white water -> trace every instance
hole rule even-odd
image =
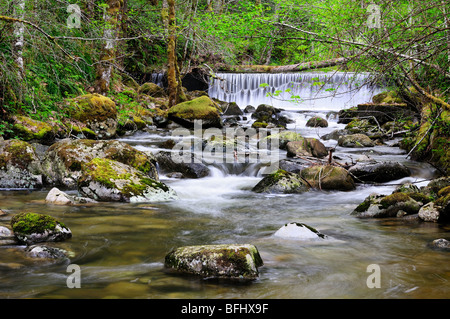
[[[335,72],[328,73],[318,72],[307,72],[303,73],[279,73],[275,74],[265,73],[218,73],[216,78],[211,79],[210,88],[208,92],[209,96],[227,102],[235,102],[242,108],[251,105],[256,107],[260,104],[267,104],[287,110],[306,110],[310,111],[319,110],[331,110],[336,111],[371,101],[372,96],[382,91],[382,88],[376,87],[370,84],[370,75],[365,73]],[[293,102],[291,101],[293,96],[300,97]],[[278,96],[273,95],[279,90]]]

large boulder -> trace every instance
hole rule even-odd
[[[221,245],[211,245],[189,246],[180,247],[173,250],[168,253],[165,258],[165,267],[170,270],[174,270],[183,273],[197,275],[206,278],[231,279],[234,280],[253,280],[259,277],[258,267],[262,266],[263,262],[257,249],[254,245],[248,244],[223,244]]]
[[[55,186],[64,186],[70,188],[75,188],[77,184],[77,180],[81,174],[81,168],[82,164],[90,162],[93,158],[105,158],[115,160],[131,166],[144,173],[154,180],[159,180],[155,164],[155,159],[145,152],[140,151],[129,145],[123,142],[115,140],[96,140],[80,139],[76,140],[64,139],[52,145],[47,151],[42,163],[43,170],[47,184]]]
[[[317,139],[313,138],[304,138],[300,141],[291,141],[286,144],[287,156],[290,157],[297,157],[308,156],[313,157],[322,158],[328,155],[328,151],[322,142]]]
[[[207,96],[202,96],[189,101],[180,103],[173,106],[169,109],[167,114],[169,119],[185,127],[190,128],[194,128],[194,121],[198,120],[201,121],[202,128],[216,127],[220,128],[223,126],[219,111],[219,106]]]
[[[178,198],[174,190],[166,185],[151,178],[146,174],[130,166],[117,161],[104,158],[95,158],[88,163],[82,165],[81,175],[78,181],[78,189],[81,196],[93,199],[97,201],[141,202],[149,202],[173,200]]]
[[[158,98],[164,97],[168,97],[164,89],[158,85],[154,83],[150,82],[146,82],[139,87],[138,92],[139,94],[143,94]]]
[[[115,102],[109,98],[96,93],[94,94],[87,94],[68,100],[70,114],[72,118],[86,124],[88,128],[95,132],[99,139],[106,139],[114,137],[116,134],[118,122],[118,114]]]
[[[13,216],[11,220],[11,226],[15,236],[22,243],[29,245],[40,242],[55,241],[62,241],[72,237],[72,234],[69,228],[62,223],[51,216],[43,214],[31,213],[20,213]]]
[[[275,172],[266,176],[255,185],[252,190],[257,193],[289,194],[296,193],[302,193],[308,191],[310,188],[308,184],[297,174],[285,171],[285,170],[280,169]]]
[[[256,123],[262,123],[271,124],[277,127],[286,127],[286,124],[290,123],[293,121],[282,115],[280,110],[273,107],[273,106],[265,104],[260,104],[256,109],[254,113],[250,116],[255,120]]]
[[[401,178],[410,176],[411,174],[410,170],[404,165],[400,163],[388,161],[389,162],[378,162],[373,161],[369,162],[361,162],[354,165],[348,169],[348,172],[358,180],[356,181],[369,182],[374,182],[381,183],[399,179]]]
[[[0,188],[39,188],[43,186],[42,175],[42,171],[39,158],[35,148],[27,142],[18,140],[0,140]]]
[[[355,184],[353,179],[346,169],[337,166],[329,165],[315,165],[304,169],[300,172],[300,176],[304,179],[308,181],[309,185],[314,188],[324,190],[332,190],[347,191],[355,189]]]

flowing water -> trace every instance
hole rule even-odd
[[[104,203],[100,205],[72,206],[47,205],[44,200],[49,190],[0,192],[0,208],[10,214],[0,217],[0,225],[7,225],[12,214],[25,211],[49,214],[62,221],[72,230],[73,236],[70,240],[52,244],[71,252],[71,259],[56,263],[26,259],[23,246],[0,246],[0,298],[196,298],[256,298],[298,299],[304,298],[448,298],[450,294],[450,256],[448,252],[429,248],[431,240],[449,237],[450,225],[391,219],[358,219],[349,214],[370,193],[390,194],[399,183],[410,181],[425,185],[428,179],[435,176],[434,170],[427,165],[406,159],[406,154],[396,147],[378,146],[372,149],[336,149],[336,155],[342,158],[355,159],[363,153],[379,159],[400,161],[412,169],[413,176],[383,185],[361,185],[351,192],[325,191],[311,191],[303,194],[273,195],[252,193],[251,189],[262,177],[257,165],[236,164],[211,166],[211,176],[199,179],[176,179],[161,175],[161,180],[175,189],[181,199],[176,201],[160,203]],[[221,243],[250,243],[257,247],[264,262],[257,280],[247,284],[227,283],[165,273],[163,265],[164,257],[172,248],[187,245],[214,244]],[[302,222],[329,236],[327,241],[316,242],[280,239],[272,236],[280,227],[289,222]],[[303,112],[285,111],[286,115],[296,121],[288,127],[307,136],[317,137],[343,126],[331,117],[328,128],[311,129],[303,126],[307,119],[316,114],[325,115],[336,108]],[[160,142],[171,138],[165,130],[154,131],[120,138],[138,149],[155,152]],[[68,288],[66,280],[70,274],[66,271],[69,264],[78,264],[81,270],[81,288]],[[380,265],[381,288],[369,288],[367,267],[373,264]],[[329,145],[336,141],[323,141]]]

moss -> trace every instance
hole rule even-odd
[[[173,116],[178,117],[184,119],[208,119],[215,118],[219,117],[218,108],[217,104],[210,99],[209,97],[205,96],[201,96],[201,97],[188,101],[180,103],[171,107],[168,112],[168,116]]]
[[[53,127],[47,123],[35,120],[28,117],[22,116],[15,116],[15,122],[13,128],[17,136],[26,141],[35,140],[50,139],[54,138]]]
[[[71,117],[82,122],[93,121],[93,120],[102,121],[112,117],[117,117],[117,110],[115,102],[109,98],[99,94],[89,94],[80,96],[69,101],[69,103],[72,109],[71,113]]]
[[[439,190],[438,194],[437,194],[439,197],[444,196],[446,196],[450,194],[450,186],[447,186]]]
[[[59,225],[64,228],[67,228],[63,223],[56,221],[53,217],[46,215],[34,213],[21,213],[14,216],[11,220],[11,226],[14,232],[22,234],[42,233],[48,230],[54,230],[58,224]]]
[[[266,128],[268,125],[269,124],[263,121],[257,121],[252,124],[252,128]]]
[[[131,175],[126,173],[122,174],[118,173],[111,165],[111,160],[107,159],[95,158],[88,163],[82,163],[82,170],[87,171],[93,180],[97,181],[103,185],[113,189],[116,186],[113,180],[123,179],[124,180],[128,180]]]
[[[421,193],[417,193],[417,192],[415,193],[408,193],[408,196],[415,200],[415,201],[420,202],[424,204],[426,204],[432,201],[433,201],[433,197]]]
[[[12,165],[22,169],[26,169],[30,163],[34,160],[34,148],[28,143],[24,141],[16,140],[9,140],[4,142],[2,151],[0,154],[0,168],[5,167],[9,163]]]
[[[360,213],[364,212],[368,210],[371,204],[372,203],[368,200],[366,200],[364,201],[356,207],[354,211]]]
[[[384,197],[380,202],[381,206],[386,209],[387,208],[399,202],[406,202],[412,199],[411,198],[411,197],[406,194],[400,192],[398,193],[394,193],[390,195]]]

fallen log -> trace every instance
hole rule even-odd
[[[221,65],[217,66],[219,72],[247,73],[273,73],[294,72],[298,72],[306,70],[322,68],[335,66],[343,64],[350,60],[350,58],[342,57],[343,58],[338,58],[320,61],[314,61],[295,64],[279,66],[257,65]]]

